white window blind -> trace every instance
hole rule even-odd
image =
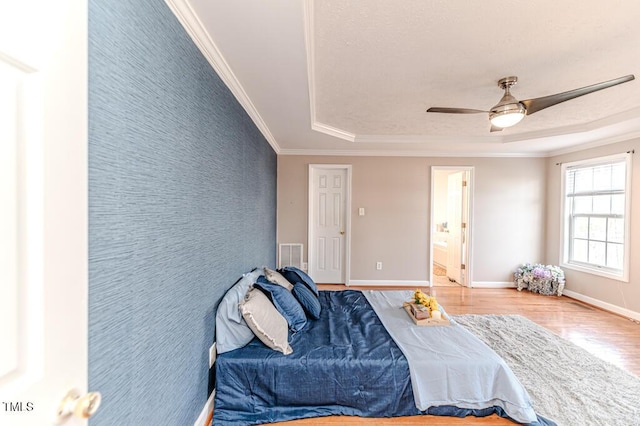
[[[614,156],[563,165],[564,183],[563,209],[564,213],[563,265],[596,272],[602,275],[610,275],[616,278],[623,278],[627,276],[628,265],[628,236],[629,172],[630,154]]]

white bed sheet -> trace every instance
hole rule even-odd
[[[501,406],[511,418],[522,423],[529,423],[537,420],[528,393],[501,357],[469,331],[452,320],[450,326],[416,326],[402,307],[403,302],[412,299],[413,291],[362,291],[389,333],[408,360],[416,406],[421,410],[425,410],[432,406],[453,405],[462,408],[479,409],[494,406]]]

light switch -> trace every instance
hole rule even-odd
[[[358,212],[359,214],[359,216],[364,216],[365,214],[365,209],[361,207]]]

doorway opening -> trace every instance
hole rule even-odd
[[[431,177],[430,251],[429,266],[430,286],[471,286],[471,216],[473,167],[461,166],[432,166]]]

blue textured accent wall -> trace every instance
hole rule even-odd
[[[89,0],[89,388],[103,393],[103,404],[90,425],[188,425],[194,422],[207,399],[208,371],[208,349],[213,340],[215,308],[225,291],[241,274],[256,266],[275,265],[276,239],[276,154],[226,87],[212,69],[162,0]]]

